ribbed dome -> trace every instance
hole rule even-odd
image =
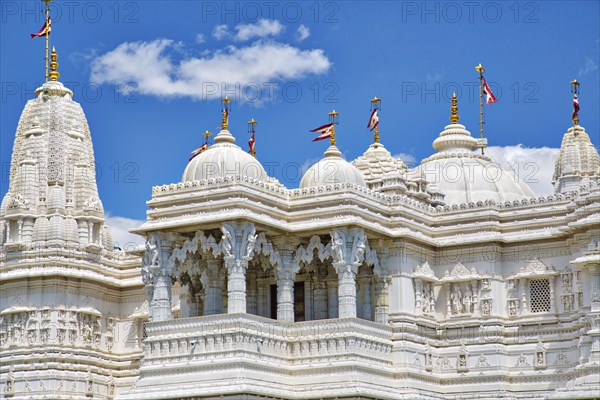
[[[597,180],[600,176],[600,158],[596,149],[582,126],[577,125],[568,129],[563,138],[558,156],[555,163],[555,170],[553,178],[556,192],[566,192],[578,190],[581,184],[585,184],[590,180]]]
[[[362,186],[366,186],[364,178],[361,172],[354,166],[341,157],[342,154],[336,146],[332,145],[324,153],[325,157],[306,171],[300,183],[300,188],[305,188],[330,185],[340,183],[353,183]]]
[[[269,180],[266,172],[258,160],[235,144],[235,139],[231,133],[227,130],[222,130],[215,138],[215,144],[191,160],[188,164],[183,174],[182,182],[187,182],[226,177],[247,177],[267,181]]]
[[[532,190],[511,171],[504,170],[487,156],[479,154],[474,151],[477,146],[478,142],[463,125],[456,123],[446,126],[437,139],[433,142],[433,147],[439,152],[422,161],[421,165],[411,171],[411,176],[424,176],[428,182],[435,185],[445,195],[444,202],[448,204],[457,204],[490,200],[498,202],[513,201],[535,196]]]

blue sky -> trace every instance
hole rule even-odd
[[[312,143],[309,130],[327,122],[328,111],[339,110],[338,144],[347,159],[354,159],[365,151],[373,139],[366,127],[371,99],[375,95],[383,99],[380,121],[382,141],[391,153],[417,162],[433,153],[431,143],[448,122],[450,94],[458,91],[461,120],[474,135],[478,135],[478,97],[476,63],[486,66],[486,77],[500,101],[486,109],[486,138],[508,158],[540,162],[539,176],[547,181],[552,171],[551,151],[537,151],[542,147],[558,148],[564,131],[571,125],[572,98],[569,82],[575,78],[581,82],[581,122],[598,147],[600,96],[599,70],[600,18],[599,1],[467,2],[359,2],[225,2],[169,1],[53,2],[52,43],[58,49],[61,81],[71,87],[86,113],[94,142],[100,194],[106,209],[111,215],[143,220],[152,185],[179,182],[191,150],[200,145],[205,129],[214,131],[220,120],[220,91],[227,82],[227,92],[234,100],[229,126],[242,148],[247,148],[247,120],[258,119],[256,146],[259,160],[287,187],[298,187],[300,169],[320,158],[327,142]],[[0,74],[2,85],[0,118],[2,178],[0,194],[8,190],[8,169],[16,125],[25,101],[31,98],[44,73],[44,40],[28,37],[42,26],[41,2],[2,1]]]

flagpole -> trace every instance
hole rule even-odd
[[[572,121],[574,125],[575,126],[579,125],[578,108],[576,108],[574,103],[574,108],[573,112]],[[572,91],[574,94],[574,96],[577,96],[578,92],[578,88],[580,84],[576,79],[572,81],[571,80]],[[578,98],[577,100],[577,105],[578,103]]]
[[[381,99],[380,99],[375,96],[371,101],[372,110],[375,109],[375,110],[379,110],[381,106]],[[379,143],[380,141],[380,134],[379,130],[378,121],[377,121],[374,128],[374,143]]]
[[[250,150],[250,154],[254,157],[256,158],[255,143],[255,126],[258,122],[256,121],[252,118],[248,123],[251,133],[251,138],[252,146]]]
[[[332,125],[331,130],[332,128],[332,132],[330,138],[330,144],[331,146],[335,146],[336,142],[335,135],[335,129],[336,119],[337,117],[339,122],[339,113],[334,110],[328,114],[331,120]]]
[[[480,138],[483,139],[484,137],[484,124],[483,101],[483,72],[485,71],[484,67],[480,64],[474,68],[479,72],[479,80],[480,102],[479,104],[480,108]],[[485,148],[481,147],[482,156],[484,153],[484,149]]]
[[[49,14],[49,3],[53,0],[41,0],[46,4],[45,13],[45,17],[46,29],[47,29],[45,37],[45,72],[45,78],[47,84],[49,77],[49,38],[50,32],[48,31],[49,25],[48,26]]]

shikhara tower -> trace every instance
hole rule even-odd
[[[496,166],[496,180],[488,181],[491,158],[477,154],[478,145],[465,126],[459,123],[457,99],[452,100],[450,122],[432,144],[437,152],[412,170],[395,158],[378,139],[357,159],[349,163],[334,142],[325,152],[324,157],[307,171],[298,188],[289,189],[267,174],[260,161],[240,148],[228,126],[229,113],[225,102],[221,129],[214,144],[192,158],[178,183],[153,187],[146,222],[135,231],[147,238],[145,250],[127,254],[113,247],[95,182],[93,149],[88,124],[71,91],[58,82],[57,55],[53,51],[51,81],[43,85],[25,107],[16,131],[9,186],[0,210],[0,391],[5,398],[20,399],[349,399],[412,399],[507,398],[590,399],[598,396],[600,357],[600,200],[598,154],[578,121],[565,135],[555,167],[556,195],[537,198],[523,181]],[[454,176],[438,173],[447,169],[452,165]]]
[[[0,369],[4,398],[25,399],[60,398],[83,398],[101,395],[110,398],[120,380],[132,383],[137,374],[136,366],[139,361],[139,328],[132,319],[124,325],[121,316],[143,303],[137,259],[113,248],[113,244],[96,184],[94,156],[89,126],[81,106],[73,100],[73,93],[59,82],[57,52],[52,49],[50,80],[35,91],[35,98],[27,102],[17,127],[11,164],[9,190],[4,196],[0,210]]]

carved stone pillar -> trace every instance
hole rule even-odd
[[[294,322],[294,280],[290,274],[285,274],[279,274],[277,281],[277,319],[281,321]]]
[[[305,293],[304,297],[305,301],[305,314],[306,320],[314,320],[313,305],[314,301],[313,280],[313,275],[314,274],[310,273],[304,282],[305,286]]]
[[[554,313],[556,312],[555,297],[555,277],[553,276],[549,276],[548,278],[549,282],[550,300],[550,307],[549,312]]]
[[[277,290],[277,319],[281,321],[294,322],[295,318],[294,305],[294,285],[295,277],[300,268],[299,261],[295,258],[295,254],[300,241],[298,238],[290,237],[277,237],[273,241],[280,256],[281,264],[276,268]]]
[[[256,271],[252,269],[248,273],[247,308],[247,313],[257,315],[258,311],[257,306],[257,292]]]
[[[227,290],[228,302],[227,309],[228,313],[246,313],[246,273],[249,261],[253,256],[256,237],[254,224],[248,223],[225,223],[221,228],[222,233],[221,248],[224,256],[225,264],[227,271]]]
[[[415,297],[415,314],[419,315],[423,314],[422,296],[423,290],[423,283],[421,279],[419,278],[414,278],[413,281],[414,281]]]
[[[362,230],[353,228],[354,229],[335,229],[331,235],[332,238],[331,247],[333,254],[333,265],[338,275],[338,284],[339,318],[355,318],[357,314],[356,303],[357,292],[356,289],[356,276],[359,266],[364,262],[366,247],[366,236]]]
[[[318,281],[313,284],[314,292],[314,319],[324,319],[328,318],[327,305],[327,284],[322,281]]]
[[[216,259],[209,259],[207,262],[207,269],[201,273],[201,281],[205,291],[204,315],[211,315],[218,314],[223,312],[222,305],[222,280],[220,276],[221,261]]]
[[[195,316],[197,315],[197,307],[195,310],[193,306],[197,306],[194,294],[192,289],[190,288],[191,284],[189,283],[182,283],[181,286],[179,295],[180,303],[180,310],[179,317],[183,318]]]
[[[473,280],[472,282],[471,280],[472,293],[472,297],[473,317],[478,317],[479,315],[479,304],[478,306],[479,300],[478,294],[479,286],[479,281],[477,280]],[[468,313],[471,310],[467,310]]]
[[[587,266],[590,273],[591,280],[590,289],[591,308],[588,317],[591,327],[588,333],[592,340],[589,360],[588,362],[597,366],[600,362],[600,264],[594,263]]]
[[[375,321],[380,323],[387,324],[388,320],[389,308],[389,285],[391,281],[391,278],[383,278],[377,277],[375,284],[375,296],[376,300],[375,315]]]
[[[360,317],[367,320],[372,320],[373,316],[372,304],[371,297],[371,276],[363,276],[359,277],[360,291],[362,295],[362,300],[359,304],[360,310]]]
[[[146,243],[146,252],[142,261],[142,279],[147,291],[149,299],[149,316],[151,321],[162,321],[172,319],[171,305],[172,297],[172,286],[174,270],[174,264],[169,260],[174,244],[174,236],[166,234],[152,233],[149,237]]]
[[[338,284],[336,278],[331,278],[326,281],[327,286],[328,312],[328,318],[338,318],[338,307],[337,288]]]
[[[527,279],[522,277],[519,281],[519,289],[521,301],[521,306],[520,315],[524,315],[528,313],[529,311],[527,301]]]
[[[269,312],[268,308],[267,299],[268,287],[269,289],[268,283],[266,279],[259,279],[257,283],[257,306],[258,316],[269,317]]]

